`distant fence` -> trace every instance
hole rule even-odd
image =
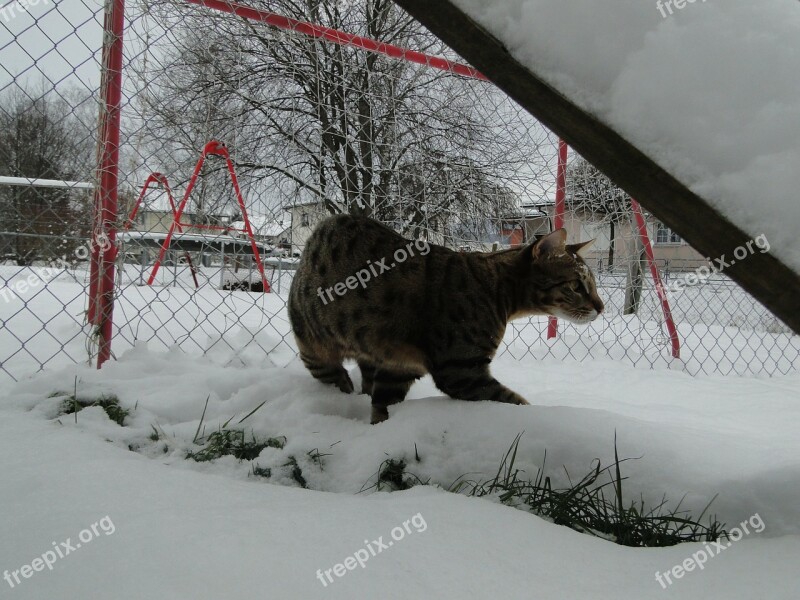
[[[554,227],[560,140],[394,6],[373,1],[324,3],[327,11],[286,0],[234,3],[221,0],[109,0],[102,9],[88,3],[43,3],[0,24],[0,370],[12,379],[71,362],[107,360],[139,344],[206,355],[226,364],[290,363],[296,352],[285,305],[296,259],[316,221],[333,212],[363,212],[409,235],[465,252],[527,242]],[[608,270],[608,220],[589,198],[582,206],[570,155],[562,188],[570,209],[565,224],[573,242],[598,236],[598,251],[590,258],[607,310],[589,327],[559,323],[555,337],[546,317],[510,323],[500,354],[518,359],[621,360],[639,366],[682,369],[693,374],[782,375],[800,367],[800,339],[724,274],[713,274],[689,285],[681,285],[696,266],[692,259],[656,260],[680,341],[680,359],[674,359],[662,307],[642,256],[627,199],[615,219],[614,269]],[[223,158],[213,156],[198,170],[194,188],[186,193],[202,149],[215,138],[226,142],[244,203],[244,212]],[[149,175],[163,173],[178,201],[186,197],[184,224],[165,242],[175,217],[164,184],[145,191],[139,211],[132,211]],[[625,314],[634,276],[639,290],[635,314]],[[251,223],[257,255],[241,223]],[[270,293],[259,291],[261,264]],[[155,277],[152,269],[163,247],[163,262]]]

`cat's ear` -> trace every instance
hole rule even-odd
[[[549,255],[559,255],[567,253],[565,244],[567,235],[566,229],[561,228],[541,238],[534,243],[532,249],[532,258],[537,259]]]
[[[567,246],[567,250],[572,253],[584,257],[589,248],[595,241],[595,239],[592,239],[585,242],[569,245]]]

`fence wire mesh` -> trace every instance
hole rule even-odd
[[[290,362],[296,356],[285,304],[295,266],[316,223],[329,214],[348,212],[368,215],[407,235],[462,251],[485,251],[528,243],[554,226],[559,139],[506,96],[467,68],[452,68],[459,58],[390,1],[251,0],[242,6],[219,0],[126,0],[125,4],[118,213],[110,225],[116,233],[112,348],[115,356],[142,342],[155,349],[176,348],[227,363]],[[104,106],[101,88],[104,4],[98,0],[30,0],[24,5],[12,2],[0,9],[0,278],[0,369],[14,380],[41,369],[95,358],[97,328],[87,322],[91,253],[109,240],[94,235],[93,192],[98,187],[98,121]],[[595,270],[607,312],[588,327],[559,323],[557,334],[549,338],[546,317],[510,323],[500,353],[520,360],[530,356],[563,360],[612,359],[649,367],[682,368],[693,374],[782,374],[800,366],[800,339],[760,304],[655,219],[645,214],[647,232],[681,342],[681,359],[673,359],[667,325],[631,209],[630,199],[574,153],[567,162],[563,217],[571,242],[597,238],[587,260]],[[198,164],[210,140],[222,141],[232,161],[213,151]],[[768,240],[750,250],[766,251]]]

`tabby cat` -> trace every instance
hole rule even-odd
[[[348,358],[356,359],[362,375],[362,392],[372,397],[372,424],[388,419],[388,406],[402,401],[414,381],[429,372],[438,389],[456,399],[486,400],[525,405],[528,401],[501,384],[490,373],[489,367],[509,320],[530,315],[553,315],[578,323],[589,323],[603,311],[593,275],[578,253],[590,242],[566,246],[566,233],[563,228],[522,247],[490,253],[474,252],[462,253],[421,241],[409,241],[383,225],[365,217],[338,215],[322,221],[309,238],[290,290],[289,315],[303,363],[314,377],[349,394],[354,386],[341,362]]]

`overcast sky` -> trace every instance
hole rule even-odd
[[[36,5],[27,7],[27,12],[20,9],[15,0],[0,0],[0,89],[4,89],[13,81],[37,84],[44,77],[57,86],[81,83],[91,89],[97,88],[99,80],[99,63],[102,38],[102,0],[26,0]]]
[[[100,63],[102,38],[103,0],[25,0],[33,5],[22,11],[15,0],[0,0],[0,94],[19,85],[36,93],[40,92],[42,81],[46,81],[46,89],[64,90],[77,87],[99,99]],[[555,160],[555,145],[544,145],[539,147],[531,159],[530,169],[520,165],[514,166],[524,172],[525,189],[515,191],[524,199],[547,197],[552,199],[554,186]],[[143,3],[136,0],[127,0],[126,12],[128,19],[125,33],[126,61],[141,54],[143,41],[150,40],[148,55],[152,64],[160,49],[153,41],[164,36],[155,20],[142,18]],[[501,135],[520,143],[526,142],[526,128],[535,128],[530,119],[520,118],[518,108],[500,103],[508,112]],[[142,88],[142,82],[134,73],[126,71],[124,83],[124,115],[136,117],[136,107],[131,100]],[[542,172],[535,164],[546,160],[550,166]],[[159,164],[146,165],[148,169],[157,169]]]

